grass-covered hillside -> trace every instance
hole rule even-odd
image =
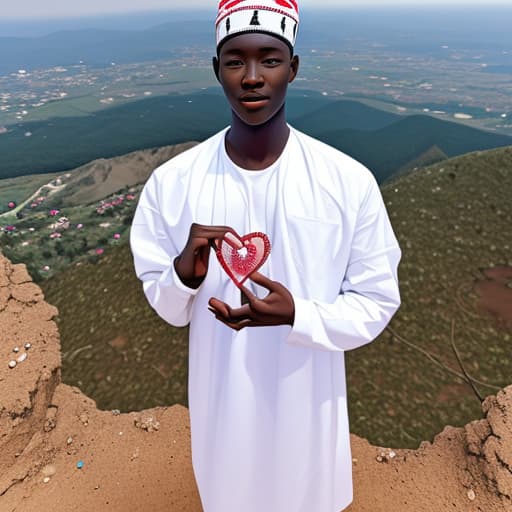
[[[12,218],[19,212],[25,217],[37,211],[29,207],[33,202],[27,200],[32,196],[45,196],[44,207],[49,208],[49,204],[55,208],[83,206],[94,201],[98,201],[125,188],[145,182],[152,170],[162,163],[196,144],[194,141],[181,144],[159,147],[133,152],[117,157],[95,160],[69,172],[61,173],[40,174],[0,180],[0,224],[8,218],[10,213]],[[16,209],[9,209],[9,203],[14,201],[17,205]]]
[[[26,264],[35,281],[39,281],[55,275],[71,264],[86,259],[94,261],[109,247],[122,243],[126,239],[141,188],[152,171],[162,163],[195,144],[195,142],[136,152],[119,157],[94,161],[68,173],[53,175],[39,175],[0,181],[0,203],[4,204],[4,212],[0,214],[0,241],[3,252],[15,262],[21,261]]]
[[[392,321],[389,329],[373,343],[356,351],[347,353],[352,431],[366,435],[375,442],[414,447],[421,438],[430,439],[447,424],[459,426],[482,415],[480,405],[470,386],[434,361],[462,373],[452,346],[452,324],[454,343],[465,369],[472,377],[489,385],[474,384],[482,396],[496,392],[495,386],[510,385],[512,372],[512,332],[499,328],[494,319],[477,311],[474,284],[483,279],[481,269],[501,265],[512,266],[512,203],[510,199],[512,188],[512,147],[490,151],[473,153],[413,172],[383,186],[383,193],[393,226],[399,240],[403,254],[399,272],[402,306]]]
[[[143,149],[181,143],[192,140],[203,141],[230,123],[230,109],[219,87],[191,94],[171,94],[137,101],[103,110],[90,115],[29,122],[8,126],[6,132],[0,135],[0,179],[37,173],[64,172],[99,158],[108,158]],[[512,138],[423,115],[401,116],[382,111],[355,101],[334,100],[312,91],[297,90],[292,88],[287,98],[287,118],[291,125],[343,151],[359,160],[369,167],[381,183],[398,169],[405,167],[412,168],[419,157],[436,146],[440,149],[439,156],[445,154],[450,157],[477,150],[482,150],[511,145]]]
[[[476,309],[475,281],[483,278],[480,269],[498,265],[512,266],[510,227],[512,223],[510,192],[512,188],[512,147],[487,152],[473,153],[409,173],[383,186],[383,193],[394,229],[402,247],[403,256],[399,271],[403,304],[386,331],[371,344],[346,354],[351,430],[376,444],[416,448],[421,440],[430,439],[447,424],[461,425],[481,415],[480,403],[468,384],[454,373],[463,374],[452,346],[455,346],[466,372],[473,378],[478,391],[483,397],[510,383],[511,367],[510,359],[511,333],[498,327],[493,319]],[[121,240],[107,245],[103,254],[77,261],[52,276],[39,278],[47,300],[58,307],[64,366],[63,381],[79,386],[97,401],[100,408],[129,410],[176,403],[186,404],[187,348],[187,330],[172,328],[159,318],[148,305],[134,272],[126,231]]]

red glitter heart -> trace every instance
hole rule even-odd
[[[243,283],[248,277],[252,273],[259,269],[264,263],[270,253],[271,245],[268,237],[264,233],[258,232],[248,234],[241,237],[228,231],[221,241],[216,251],[217,258],[224,269],[229,276],[238,287],[241,287]]]

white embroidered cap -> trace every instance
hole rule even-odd
[[[296,0],[220,0],[216,22],[216,36],[217,48],[229,37],[243,33],[252,32],[262,32],[269,33],[282,39],[293,49],[295,43],[299,21],[298,5]]]

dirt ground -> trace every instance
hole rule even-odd
[[[491,315],[495,318],[502,328],[512,328],[512,267],[504,266],[497,266],[495,267],[483,270],[483,274],[486,279],[476,281],[474,288],[479,296],[478,305],[478,309]]]
[[[128,413],[98,410],[95,403],[78,389],[60,382],[61,364],[59,334],[53,319],[58,312],[54,307],[45,303],[41,290],[32,282],[23,265],[13,265],[0,254],[0,512],[101,511],[201,512],[201,502],[196,486],[191,462],[189,417],[187,409],[178,405]],[[351,435],[354,488],[354,500],[347,512],[434,512],[451,511],[512,512],[512,385],[486,398],[482,405],[483,417],[461,428],[447,426],[431,443],[423,442],[417,450],[372,446],[364,439]],[[13,368],[8,366],[9,360],[16,360],[23,352],[28,355]],[[21,349],[17,354],[12,351],[15,345]]]

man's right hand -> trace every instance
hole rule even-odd
[[[217,241],[223,238],[227,232],[235,233],[232,228],[224,226],[209,226],[193,223],[191,226],[188,239],[185,247],[181,253],[174,261],[175,270],[183,283],[190,288],[198,288],[203,281],[207,273],[210,250],[211,246],[217,247]]]

